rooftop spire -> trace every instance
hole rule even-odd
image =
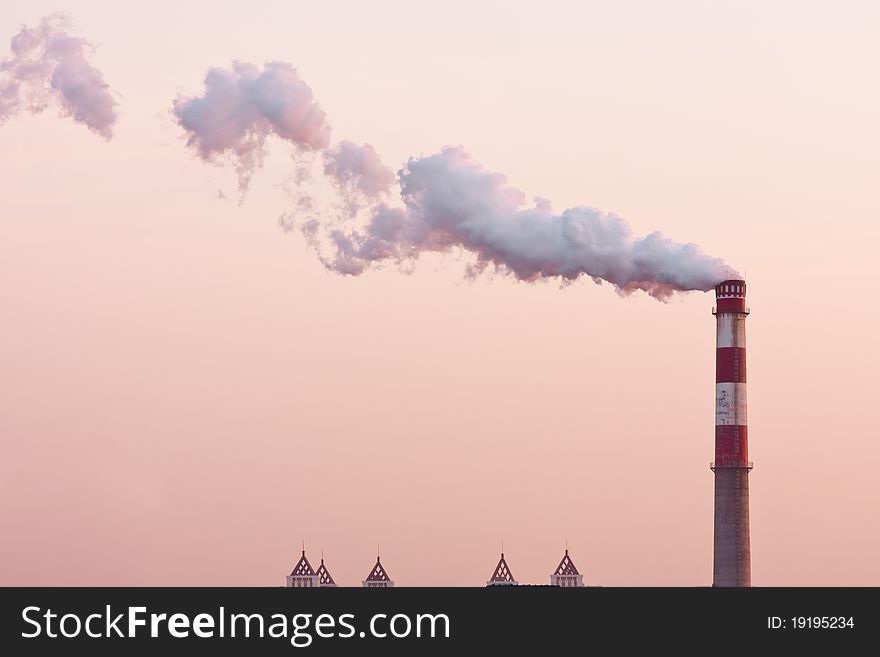
[[[318,577],[307,559],[303,542],[303,548],[301,557],[291,572],[286,578],[287,587],[314,587],[318,586]]]
[[[564,555],[556,569],[550,576],[550,581],[553,586],[579,587],[583,586],[583,577],[579,572],[569,555],[567,540]]]
[[[316,572],[318,579],[318,585],[322,587],[336,587],[336,584],[324,562],[323,549],[321,550],[321,562],[319,567]]]
[[[492,576],[486,586],[511,585],[517,585],[518,583],[515,579],[506,562],[503,551],[502,550],[500,559]]]
[[[386,588],[393,587],[394,583],[380,562],[380,556],[377,554],[376,564],[366,579],[362,583],[365,588]]]
[[[365,581],[370,582],[381,582],[390,581],[390,578],[382,565],[381,565],[379,557],[377,555],[377,562]]]
[[[290,574],[293,576],[314,576],[315,572],[309,562],[305,555],[305,550],[303,550],[302,555]]]

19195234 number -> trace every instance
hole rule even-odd
[[[770,615],[767,619],[767,625],[768,629],[854,629],[854,617],[836,616],[796,616],[785,618]]]

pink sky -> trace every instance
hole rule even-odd
[[[503,539],[509,565],[519,581],[546,584],[567,542],[586,583],[608,585],[706,585],[711,583],[715,340],[712,295],[693,293],[662,304],[640,293],[622,300],[610,286],[517,283],[501,276],[464,280],[465,256],[426,257],[409,277],[389,268],[348,279],[325,271],[298,234],[283,234],[276,220],[290,205],[281,184],[293,169],[287,146],[275,139],[241,206],[236,204],[236,172],[197,161],[168,113],[176,95],[198,93],[207,67],[278,59],[295,64],[331,120],[335,137],[369,142],[394,169],[410,157],[456,144],[530,194],[550,198],[558,209],[583,203],[620,214],[640,235],[657,229],[728,260],[749,282],[749,417],[753,585],[880,585],[880,484],[872,467],[880,460],[874,414],[878,366],[875,252],[880,235],[880,83],[877,3],[533,3],[470,2],[425,5],[408,2],[243,3],[123,3],[7,2],[0,23],[0,57],[19,26],[61,9],[70,12],[75,31],[99,46],[90,59],[117,93],[119,118],[110,142],[50,110],[0,124],[0,524],[0,584],[282,585],[304,542],[314,565],[322,548],[337,583],[358,585],[374,563],[376,544],[397,585],[480,585],[491,575]]]

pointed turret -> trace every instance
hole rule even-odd
[[[503,551],[497,566],[490,580],[486,582],[486,586],[516,586],[518,584],[508,566],[504,556]]]
[[[325,565],[323,556],[322,556],[320,565],[316,572],[320,588],[321,587],[335,587],[337,586],[329,571]]]
[[[389,588],[394,587],[394,582],[392,581],[382,565],[380,561],[380,557],[377,554],[377,560],[374,567],[366,579],[362,583],[363,588]]]
[[[319,578],[306,557],[305,549],[303,547],[301,557],[291,572],[286,578],[287,583],[286,587],[317,587]]]
[[[550,577],[550,582],[552,586],[569,587],[583,587],[583,577],[579,572],[569,555],[568,549],[566,547],[564,555],[557,568]]]

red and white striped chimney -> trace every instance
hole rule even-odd
[[[715,420],[715,459],[711,466],[715,474],[714,551],[713,586],[724,587],[746,587],[751,585],[749,511],[749,473],[753,466],[748,459],[746,372],[746,340],[745,321],[749,313],[745,303],[746,285],[744,280],[732,279],[716,285],[717,308],[712,310],[716,317],[716,397]]]

